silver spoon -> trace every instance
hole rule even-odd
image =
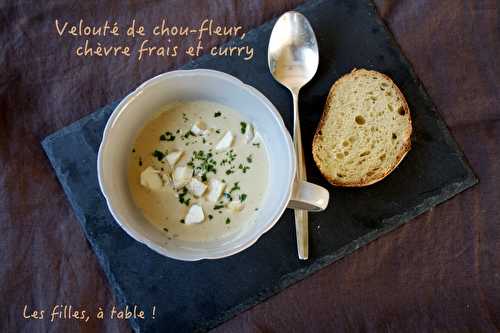
[[[308,20],[301,13],[290,11],[283,14],[277,21],[271,33],[268,50],[268,65],[273,76],[277,81],[290,90],[293,97],[294,119],[294,128],[293,135],[297,159],[297,180],[306,180],[306,171],[302,146],[298,108],[298,98],[300,89],[313,78],[317,70],[319,62],[318,46],[314,32]],[[307,211],[301,210],[294,210],[298,253],[300,259],[308,259],[308,218]]]

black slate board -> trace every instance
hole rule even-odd
[[[318,74],[302,92],[300,101],[304,145],[309,148],[329,87],[337,78],[356,67],[376,69],[392,77],[407,97],[414,121],[413,149],[394,173],[378,184],[362,189],[333,189],[320,175],[313,163],[310,153],[306,154],[309,180],[327,187],[331,194],[331,204],[324,213],[310,214],[310,261],[302,262],[296,258],[295,236],[292,211],[287,210],[277,225],[250,248],[237,255],[216,261],[184,262],[164,258],[128,237],[113,220],[98,187],[96,171],[96,157],[104,126],[116,102],[47,137],[42,144],[81,224],[111,284],[119,304],[136,304],[149,311],[156,305],[156,319],[130,320],[134,330],[152,332],[205,330],[216,325],[345,255],[478,182],[427,95],[391,35],[381,21],[373,4],[367,0],[314,0],[298,8],[310,21],[317,35],[321,58]],[[202,57],[184,67],[217,69],[232,74],[263,92],[279,109],[289,129],[291,124],[291,99],[287,91],[274,81],[268,71],[266,57],[268,40],[274,20],[248,33],[245,42],[254,46],[256,54],[252,62],[247,62],[237,58],[220,58]]]

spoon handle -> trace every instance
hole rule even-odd
[[[292,92],[294,113],[294,128],[293,137],[295,146],[297,162],[297,167],[296,180],[306,180],[306,170],[302,145],[298,104],[298,92]],[[299,259],[304,260],[308,259],[308,211],[295,209],[294,212],[298,255]]]

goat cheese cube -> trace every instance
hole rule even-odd
[[[195,224],[203,222],[205,217],[204,214],[203,209],[200,205],[194,204],[189,208],[187,215],[186,213],[186,215],[184,220],[185,224]]]
[[[194,135],[199,136],[209,135],[209,130],[207,126],[203,121],[199,120],[192,125],[191,131]]]
[[[209,191],[207,197],[209,201],[213,202],[217,202],[217,201],[221,195],[225,188],[226,184],[222,182],[215,178],[211,178],[209,181],[209,187],[208,185]]]
[[[187,187],[190,192],[196,197],[200,197],[203,195],[207,188],[207,185],[205,184],[201,181],[196,178],[192,178],[190,182]]]
[[[174,188],[178,189],[189,184],[192,178],[192,174],[193,170],[191,167],[187,166],[182,166],[184,167],[176,167],[173,172],[172,175],[172,179]]]
[[[175,165],[183,154],[183,151],[174,151],[170,153],[169,152],[165,158],[172,169]]]
[[[156,191],[160,190],[163,186],[163,180],[159,171],[150,166],[143,170],[140,176],[140,184],[145,187],[149,188],[151,190]]]
[[[215,150],[220,151],[226,150],[226,149],[230,148],[233,142],[234,138],[233,133],[232,135],[231,131],[227,131],[223,137],[217,144],[215,148]]]

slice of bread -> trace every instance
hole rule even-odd
[[[366,186],[382,180],[396,168],[410,149],[411,145],[410,136],[412,131],[412,127],[409,108],[403,94],[391,79],[385,75],[378,72],[362,69],[354,69],[351,73],[344,75],[331,87],[322,116],[314,137],[312,150],[314,159],[321,172],[330,183],[337,186],[356,187]]]

